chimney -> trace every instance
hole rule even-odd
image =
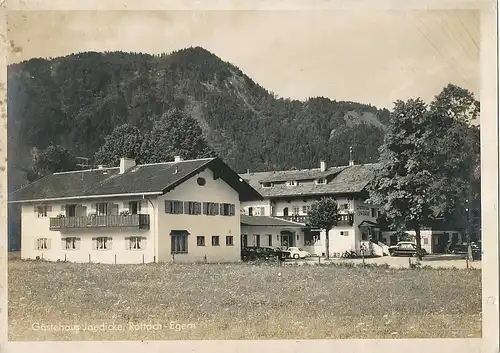
[[[326,171],[326,162],[322,160],[321,162],[320,160],[320,169],[322,172]]]
[[[353,148],[351,145],[349,148],[349,166],[354,166],[353,153]]]
[[[120,159],[120,174],[122,174],[127,170],[135,166],[136,164],[134,159],[124,157]]]
[[[174,162],[179,162],[183,161],[183,158],[180,156],[174,156]]]
[[[351,158],[351,160],[349,160],[349,166],[354,166],[354,162]]]
[[[103,169],[103,165],[99,165],[97,166],[98,168],[96,169]]]

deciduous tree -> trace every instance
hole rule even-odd
[[[329,232],[332,228],[338,224],[339,214],[339,210],[337,202],[332,198],[322,198],[321,200],[317,201],[311,205],[311,208],[308,214],[309,218],[310,225],[313,227],[325,230],[325,255],[326,259],[329,259]]]
[[[96,153],[94,157],[95,164],[101,164],[111,166],[115,166],[119,165],[120,158],[124,157],[128,158],[139,159],[140,155],[141,147],[144,138],[141,132],[137,127],[130,124],[124,124],[115,128],[112,133],[105,138],[105,142]]]

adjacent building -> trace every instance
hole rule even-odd
[[[318,168],[297,170],[262,172],[240,174],[241,177],[263,196],[263,200],[246,201],[241,204],[241,212],[247,225],[251,223],[252,227],[242,226],[242,236],[256,243],[253,239],[272,239],[272,246],[279,246],[283,248],[290,246],[302,247],[306,251],[321,256],[325,255],[325,232],[319,229],[315,229],[309,224],[308,213],[312,204],[325,196],[336,200],[340,209],[340,221],[329,233],[329,253],[336,258],[346,251],[353,251],[360,254],[362,248],[373,255],[382,256],[388,253],[388,246],[397,244],[398,240],[394,232],[384,228],[380,223],[380,206],[367,203],[369,196],[367,187],[377,170],[378,164],[355,165],[351,160],[348,166],[332,167],[328,168],[323,160]],[[463,240],[459,231],[435,229],[423,229],[421,233],[422,245],[429,253],[443,253],[449,243],[459,243]],[[280,219],[294,222],[295,227],[282,224],[279,235],[276,230],[279,223],[275,220]],[[268,218],[275,219],[271,227]],[[253,216],[253,221],[248,220]],[[412,234],[411,230],[406,233]]]
[[[8,203],[21,205],[21,258],[58,261],[113,263],[143,263],[169,261],[192,262],[234,262],[240,260],[240,212],[241,202],[253,202],[263,197],[219,158],[187,160],[177,157],[174,162],[136,165],[134,160],[122,158],[119,167],[73,171],[51,174],[12,193]]]
[[[339,205],[340,211],[340,219],[337,226],[329,231],[329,252],[334,256],[339,256],[346,251],[360,252],[362,246],[369,247],[366,249],[382,256],[383,249],[388,247],[382,242],[381,230],[376,220],[380,215],[379,206],[366,203],[369,194],[366,189],[376,170],[377,164],[354,165],[352,162],[347,166],[327,168],[326,164],[323,160],[318,168],[297,170],[262,172],[241,174],[239,175],[263,196],[263,200],[259,200],[243,202],[241,206],[242,214],[248,216],[264,216],[296,222],[302,225],[303,236],[284,236],[280,238],[278,246],[296,246],[301,247],[313,254],[324,255],[325,251],[325,231],[309,227],[308,212],[312,204],[323,197],[333,197]]]

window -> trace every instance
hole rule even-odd
[[[134,237],[132,237],[128,238],[129,242],[128,243],[128,249],[131,250],[141,250],[145,248],[144,243],[145,238],[144,237],[140,237],[136,236]]]
[[[141,210],[141,202],[139,201],[133,201],[129,202],[129,212],[132,214],[138,214]]]
[[[205,236],[197,236],[197,246],[205,246]]]
[[[218,203],[208,202],[204,202],[203,207],[203,214],[208,215],[218,215],[219,213],[219,205]]]
[[[96,204],[96,209],[97,215],[107,215],[108,211],[108,204],[106,203],[100,203]]]
[[[197,215],[201,214],[201,204],[200,202],[196,202],[188,201],[189,202],[185,202],[184,205],[185,213],[191,215]]]
[[[289,186],[296,186],[297,185],[297,181],[288,181],[287,184]]]
[[[262,182],[262,187],[265,188],[269,188],[273,186],[273,183],[269,182],[264,182],[263,184]]]
[[[260,234],[254,234],[254,242],[255,246],[260,247]]]
[[[95,237],[96,246],[96,250],[111,250],[111,246],[112,238],[108,237],[97,237],[96,239]]]
[[[49,239],[45,238],[38,238],[37,241],[37,245],[36,243],[37,250],[48,250],[49,248]]]
[[[371,208],[371,217],[375,218],[377,215],[377,211],[376,213],[377,209],[375,208]]]
[[[223,203],[221,204],[220,205],[220,215],[227,216],[234,216],[235,214],[235,204]]]
[[[270,234],[267,234],[268,240],[268,246],[272,246],[273,244],[272,237],[274,237]]]
[[[64,244],[64,249],[67,250],[78,250],[79,248],[79,246],[80,238],[72,237],[68,237],[64,239],[63,238]]]
[[[66,217],[76,217],[76,209],[77,205],[76,204],[72,204],[70,205],[66,205],[65,207],[65,211]]]
[[[204,186],[206,184],[206,180],[204,178],[200,177],[198,178],[197,179],[197,184],[200,186]]]
[[[171,235],[171,252],[172,254],[181,253],[188,253],[188,237],[189,233],[186,231],[172,231],[170,235]]]
[[[219,236],[212,236],[212,246],[217,246],[221,245],[219,243]]]
[[[296,206],[293,206],[292,209],[292,215],[298,215],[300,212],[300,207]]]
[[[42,205],[40,206],[36,206],[35,208],[35,212],[39,218],[42,217],[47,217],[48,212],[51,212],[51,206],[46,205]]]
[[[324,178],[319,178],[321,179],[317,179],[316,182],[318,184],[326,184],[326,179]]]
[[[428,245],[428,238],[423,238],[423,243],[424,245]]]
[[[248,214],[249,216],[253,216],[253,207],[249,207],[248,210]]]
[[[247,234],[241,234],[241,246],[244,247],[242,248],[247,247],[248,243],[247,238]]]
[[[226,236],[226,246],[232,246],[234,245],[233,240],[233,236]]]
[[[307,212],[308,214],[311,208],[311,206],[302,206],[302,209],[303,213],[307,214]]]
[[[349,232],[347,231],[340,231],[340,235],[343,236],[348,236],[349,234]]]
[[[260,216],[265,216],[265,207],[260,207]]]
[[[379,210],[377,210],[377,217],[381,217],[381,211]]]
[[[349,204],[348,203],[344,203],[343,205],[343,209],[346,210],[350,209],[349,208]]]
[[[165,200],[165,213],[170,214],[182,214],[183,212],[183,203],[182,201],[172,200]]]

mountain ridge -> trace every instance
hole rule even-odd
[[[189,113],[200,125],[203,135],[221,158],[237,171],[309,168],[318,165],[320,159],[326,159],[331,166],[347,164],[349,146],[353,145],[357,163],[374,162],[378,157],[377,147],[382,144],[384,125],[388,122],[389,111],[360,103],[338,101],[323,97],[310,98],[304,101],[281,98],[261,86],[241,71],[237,66],[225,61],[202,47],[191,47],[164,54],[156,55],[141,53],[109,52],[83,52],[49,59],[35,58],[8,66],[9,102],[8,121],[9,135],[9,163],[23,167],[30,163],[28,151],[34,147],[41,149],[50,144],[60,144],[77,155],[91,158],[114,128],[125,123],[135,125],[142,131],[150,131],[153,120],[168,108],[176,107]]]

